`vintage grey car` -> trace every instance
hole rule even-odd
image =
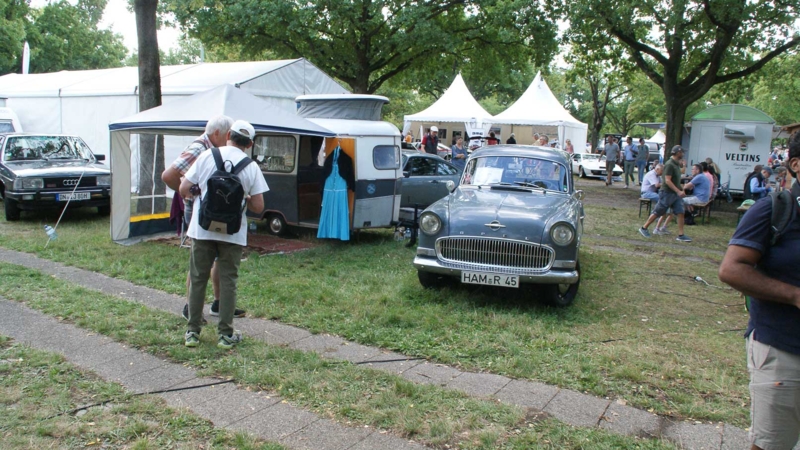
[[[68,204],[76,207],[80,206],[97,207],[100,214],[107,216],[110,212],[110,201],[111,179],[110,170],[99,162],[104,159],[104,155],[94,155],[80,137],[75,136],[40,134],[0,133],[0,194],[3,198],[6,221],[19,220],[21,210],[32,210],[50,208],[61,208]]]
[[[579,249],[583,230],[583,192],[574,190],[569,154],[562,151],[543,147],[498,145],[484,148],[473,153],[468,160],[460,184],[452,193],[433,204],[420,215],[420,239],[414,263],[420,283],[426,287],[437,286],[445,276],[457,278],[461,283],[518,288],[523,284],[542,284],[546,301],[557,306],[569,306],[575,299],[580,281]]]

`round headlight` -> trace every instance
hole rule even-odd
[[[566,224],[560,223],[562,224],[558,224],[551,229],[551,237],[554,243],[561,246],[565,246],[569,244],[573,241],[574,237],[574,231],[572,227]]]
[[[427,212],[422,214],[419,220],[420,228],[425,234],[430,235],[434,235],[438,233],[441,229],[442,223],[440,218],[435,214],[431,212]]]

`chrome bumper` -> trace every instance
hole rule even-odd
[[[579,281],[579,273],[574,270],[552,270],[533,275],[519,275],[519,279],[521,283],[532,284],[573,284]],[[416,256],[413,263],[416,269],[420,271],[461,278],[462,269],[453,268],[442,266],[436,258]],[[494,273],[490,270],[486,270],[485,273]],[[475,270],[471,272],[480,272],[480,270]]]

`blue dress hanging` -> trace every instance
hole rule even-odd
[[[339,239],[345,241],[349,241],[350,233],[348,195],[348,189],[346,181],[339,173],[338,158],[341,150],[338,146],[334,149],[332,169],[330,176],[326,179],[324,187],[321,213],[317,237]]]

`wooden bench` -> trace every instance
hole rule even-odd
[[[711,208],[713,204],[713,200],[710,200],[709,202],[691,205],[692,209],[699,211],[701,216],[702,224],[705,225],[706,216],[710,219],[711,213]]]
[[[649,216],[651,212],[652,206],[652,200],[647,198],[639,198],[639,216],[641,219],[641,215],[643,206],[647,206],[647,214],[649,218]]]

